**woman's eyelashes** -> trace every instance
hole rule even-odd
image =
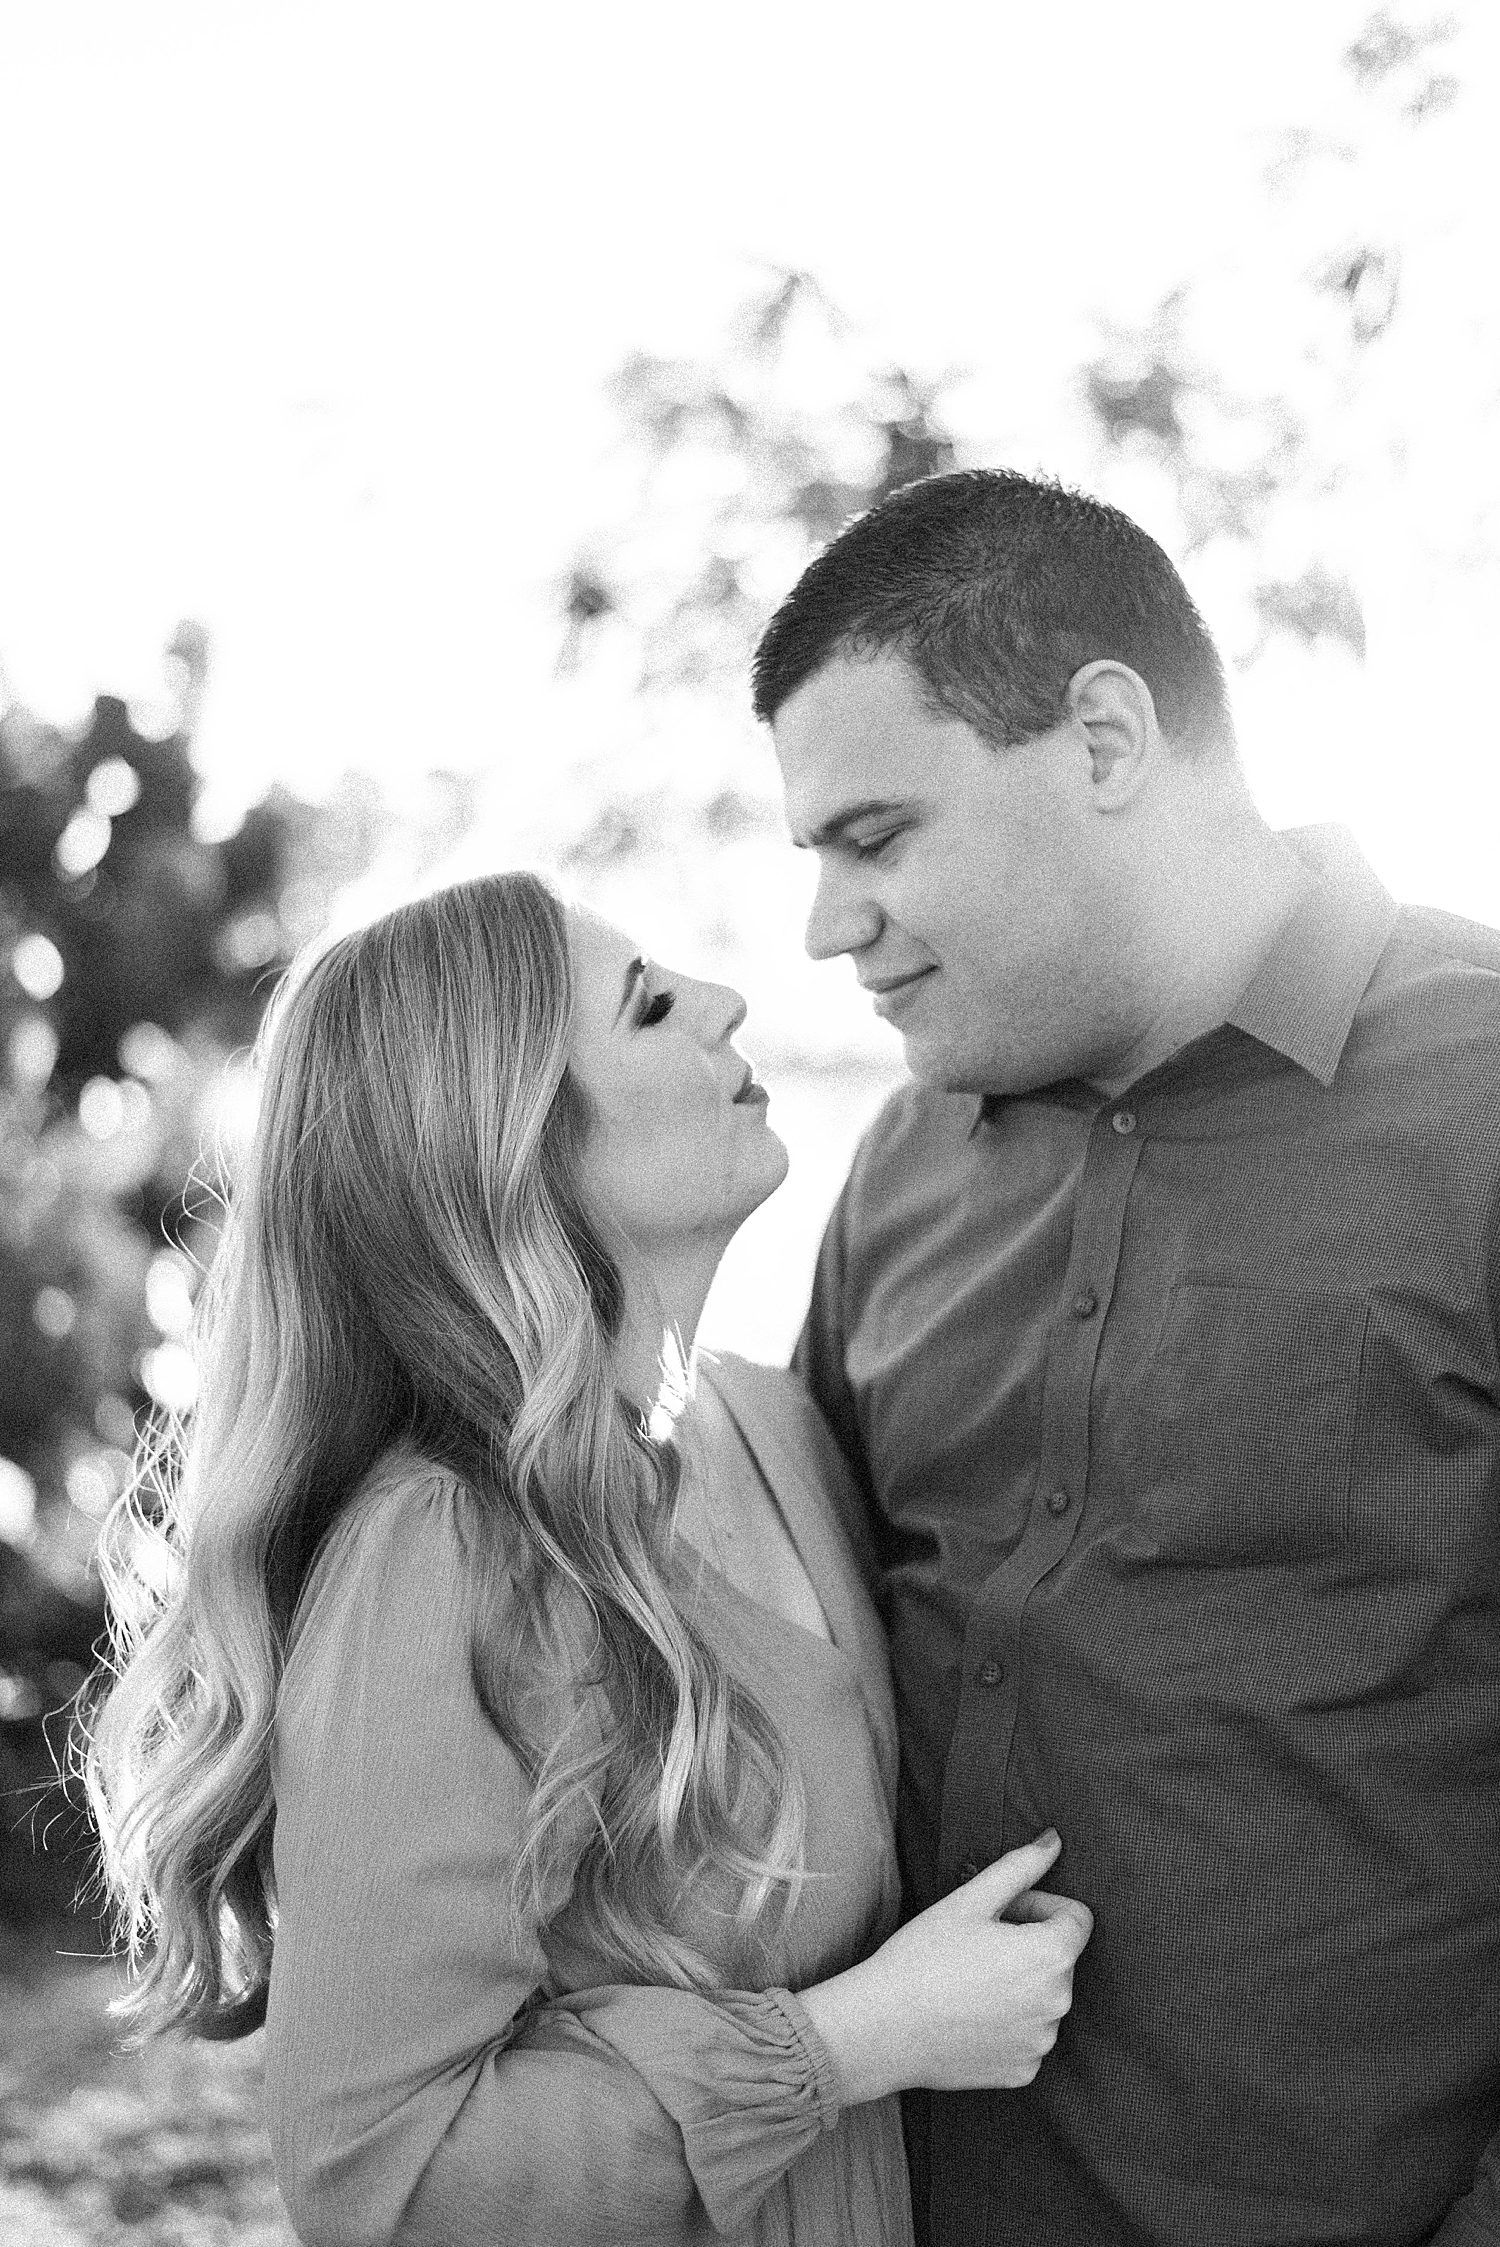
[[[850,838],[850,848],[856,860],[867,861],[878,858],[895,839],[901,830],[897,828],[876,834]]]
[[[663,991],[649,998],[638,1017],[638,1027],[650,1027],[662,1022],[671,1011],[675,1002],[673,992]]]

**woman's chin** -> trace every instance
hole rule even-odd
[[[758,1207],[784,1183],[792,1164],[788,1149],[777,1133],[767,1125],[763,1128],[766,1145],[766,1183],[753,1206]]]
[[[767,1127],[763,1127],[754,1162],[745,1164],[741,1178],[737,1182],[732,1205],[726,1213],[730,1227],[730,1237],[780,1188],[789,1173],[791,1156],[779,1136]]]

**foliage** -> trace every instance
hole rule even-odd
[[[71,736],[14,706],[0,712],[0,1347],[6,1370],[0,1417],[0,1915],[16,1921],[62,1908],[81,1871],[79,1818],[50,1783],[68,1702],[82,1682],[103,1616],[88,1564],[100,1517],[121,1489],[142,1412],[189,1401],[193,1368],[182,1339],[212,1216],[219,1162],[231,1152],[246,1049],[277,970],[326,917],[331,897],[372,859],[384,815],[366,785],[316,809],[276,790],[230,836],[210,837],[194,822],[198,791],[189,738],[208,663],[205,635],[185,625],[172,644],[177,723],[161,735],[142,732],[121,700],[101,696],[83,730]]]
[[[1372,517],[1393,501],[1423,402],[1410,359],[1424,317],[1409,304],[1411,277],[1444,237],[1444,136],[1461,107],[1457,16],[1430,19],[1387,7],[1374,11],[1344,55],[1336,110],[1289,126],[1269,155],[1258,205],[1215,266],[1164,296],[1137,325],[1104,324],[1078,374],[1072,447],[1060,468],[1138,515],[1182,561],[1233,664],[1248,671],[1274,651],[1313,651],[1360,663],[1367,652]],[[748,298],[721,347],[701,361],[632,355],[614,380],[624,503],[579,554],[558,595],[566,679],[598,678],[639,699],[644,745],[595,776],[599,799],[570,856],[589,877],[648,863],[655,883],[696,883],[713,917],[754,919],[758,946],[768,925],[758,903],[773,874],[774,774],[754,748],[745,706],[748,663],[760,627],[812,552],[850,518],[911,477],[1007,458],[963,420],[965,372],[870,360],[857,333],[809,274],[779,272]],[[1493,547],[1496,523],[1475,532]]]
[[[230,2238],[250,2247],[294,2247],[294,2235],[275,2186],[262,2114],[262,2036],[224,2047],[192,2047],[183,2039],[160,2039],[140,2049],[120,2051],[107,2003],[120,1992],[121,1975],[108,1965],[69,1963],[41,1974],[12,1974],[0,1980],[0,2237],[46,2247],[213,2247]]]
[[[942,385],[894,364],[865,365],[848,325],[811,275],[781,271],[745,304],[720,349],[707,362],[633,354],[615,375],[611,392],[629,470],[620,516],[576,560],[558,595],[564,636],[559,671],[567,679],[590,667],[607,672],[670,732],[674,710],[708,703],[743,716],[749,653],[775,601],[808,557],[849,518],[909,480],[953,467],[957,450],[939,415]],[[674,836],[723,846],[766,826],[773,794],[768,770],[743,757],[745,727],[731,724],[700,735],[701,757],[637,788],[612,787],[594,820],[564,854],[570,863],[597,867]]]
[[[1342,96],[1335,112],[1285,131],[1264,171],[1264,195],[1250,239],[1226,241],[1218,269],[1168,293],[1139,325],[1107,327],[1083,375],[1085,403],[1101,437],[1101,475],[1126,487],[1161,524],[1172,548],[1216,590],[1216,623],[1236,663],[1252,666],[1278,641],[1366,656],[1372,525],[1397,513],[1414,424],[1429,410],[1430,393],[1413,381],[1413,346],[1426,314],[1411,301],[1422,267],[1451,231],[1442,162],[1450,141],[1438,127],[1458,105],[1462,83],[1452,66],[1462,25],[1457,15],[1427,18],[1378,8],[1344,54]]]

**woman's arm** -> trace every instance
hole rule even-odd
[[[533,1929],[514,1918],[507,1887],[526,1804],[526,1777],[479,1709],[468,1674],[462,1557],[445,1492],[436,1487],[379,1499],[319,1578],[288,1663],[277,1733],[276,1869],[279,1911],[267,2028],[267,2113],[283,2196],[308,2247],[377,2247],[394,2240],[466,2247],[633,2241],[688,2247],[744,2222],[756,2201],[837,2113],[827,2062],[791,1997],[747,1993],[710,2001],[679,1990],[605,1989],[531,2010],[546,1967]]]
[[[508,1882],[528,1797],[525,1775],[480,1711],[468,1674],[462,1557],[445,1492],[436,1488],[379,1500],[318,1582],[289,1661],[277,1731],[276,1873],[279,1911],[267,2026],[267,2117],[282,2191],[305,2247],[625,2247],[693,2247],[744,2227],[762,2196],[847,2104],[918,2082],[1008,2083],[1027,2080],[1051,2041],[1086,1928],[1084,1909],[1025,1893],[1057,1851],[1054,1843],[1016,1852],[900,1931],[871,1959],[803,1994],[727,1992],[710,1999],[676,1989],[608,1986],[533,2006],[546,1971],[536,1933],[512,1912]]]
[[[577,1993],[532,2015],[512,2045],[486,2063],[414,2193],[397,2236],[401,2247],[466,2247],[471,2240],[503,2247],[694,2246],[743,2231],[767,2190],[838,2115],[827,2067],[788,1993],[729,1993],[713,2001],[673,1989],[616,1986]]]

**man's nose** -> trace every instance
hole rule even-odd
[[[805,930],[804,947],[812,960],[826,960],[864,950],[879,935],[881,919],[878,907],[869,898],[860,895],[842,869],[825,864],[820,868],[817,887]]]

